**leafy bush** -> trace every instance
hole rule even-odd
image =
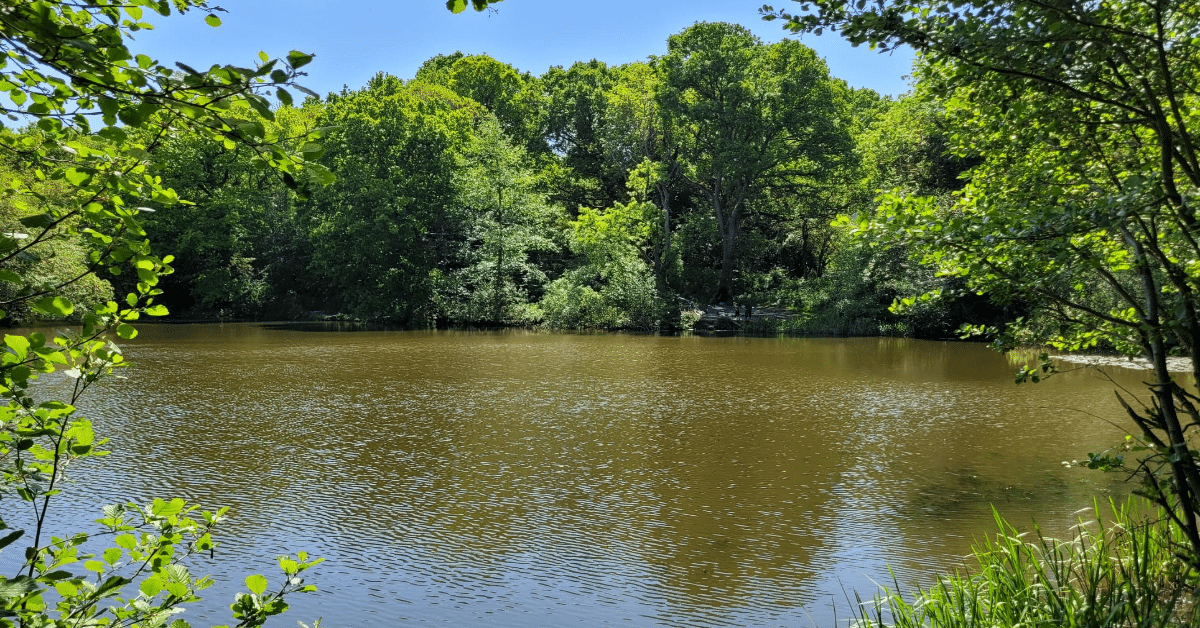
[[[617,258],[601,271],[590,265],[573,270],[549,284],[540,305],[549,326],[555,328],[587,328],[653,330],[664,326],[667,303],[658,295],[651,271],[643,261],[627,258]]]
[[[550,283],[539,305],[546,316],[546,324],[552,328],[567,329],[604,327],[611,317],[606,315],[603,300],[599,293],[589,285],[582,285],[579,275],[585,274],[586,268],[569,273]]]

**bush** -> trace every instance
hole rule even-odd
[[[599,271],[590,264],[566,273],[548,286],[539,307],[545,314],[547,325],[554,328],[584,328],[654,330],[663,326],[667,304],[657,293],[652,274],[643,261],[618,257],[606,268]]]

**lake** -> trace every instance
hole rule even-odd
[[[1062,464],[1122,440],[1128,425],[1112,395],[1114,384],[1088,368],[1065,373],[1038,385],[1012,383],[1017,364],[979,344],[880,338],[769,338],[536,333],[525,331],[340,332],[278,324],[166,325],[144,325],[125,351],[137,365],[92,392],[82,406],[112,444],[113,455],[71,470],[79,484],[57,513],[61,521],[89,521],[103,502],[182,496],[210,508],[228,504],[232,515],[215,558],[194,568],[223,581],[183,617],[197,625],[229,621],[226,607],[243,576],[255,570],[274,577],[274,556],[299,550],[327,558],[310,576],[321,592],[292,598],[293,608],[276,626],[324,617],[326,626],[444,625],[449,626],[830,626],[845,619],[854,590],[868,598],[893,572],[904,589],[961,566],[973,540],[993,531],[991,506],[1026,530],[1034,517],[1051,534],[1064,535],[1096,495],[1121,494],[1122,479]],[[1116,383],[1137,391],[1146,373],[1112,368]]]

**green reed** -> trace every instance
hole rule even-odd
[[[1095,519],[1078,523],[1069,541],[1044,537],[1039,530],[1023,535],[996,513],[995,518],[999,532],[976,546],[973,553],[976,569],[940,578],[938,583],[907,598],[901,595],[893,574],[893,588],[885,588],[871,601],[858,600],[856,626],[928,627],[933,628],[1137,627],[1200,626],[1200,610],[1196,601],[1197,572],[1188,568],[1178,553],[1188,551],[1184,537],[1160,518],[1145,516],[1154,510],[1143,502],[1132,501],[1103,508],[1098,504],[1088,511]]]

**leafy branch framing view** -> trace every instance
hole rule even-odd
[[[49,337],[39,332],[4,336],[6,350],[0,358],[0,454],[0,497],[23,504],[32,514],[33,528],[6,531],[0,539],[0,547],[25,547],[20,573],[0,577],[0,626],[103,626],[164,625],[213,580],[190,573],[187,558],[214,550],[213,532],[227,511],[203,511],[178,499],[106,506],[95,533],[50,530],[47,519],[70,464],[106,453],[91,424],[75,410],[80,397],[92,384],[127,364],[112,338],[135,338],[134,320],[168,314],[158,298],[160,278],[172,272],[172,257],[155,255],[141,223],[141,216],[183,201],[151,169],[148,156],[167,139],[183,135],[204,136],[229,148],[245,146],[301,196],[312,182],[328,183],[329,172],[307,160],[315,148],[289,149],[300,139],[317,140],[316,130],[285,138],[263,127],[274,116],[268,94],[287,105],[298,78],[313,56],[293,51],[280,60],[262,54],[256,67],[214,66],[203,72],[181,64],[171,67],[127,49],[129,34],[152,27],[143,16],[201,11],[210,26],[220,26],[219,16],[202,0],[77,1],[4,2],[0,9],[0,107],[11,121],[29,125],[20,133],[0,129],[0,158],[6,166],[2,196],[20,222],[0,237],[0,277],[5,311],[23,310],[47,318],[72,317],[82,325]],[[269,593],[267,578],[253,574],[231,607],[238,626],[256,626],[287,608],[284,596],[313,589],[300,575],[318,562],[301,552],[297,558],[280,557],[283,581]],[[119,277],[127,272],[131,289],[121,303],[110,300],[80,312],[68,294],[94,275]],[[69,277],[39,278],[28,269],[82,238],[88,253]],[[65,382],[71,393],[62,400],[33,383],[40,377]],[[108,538],[113,545],[93,551],[94,540]],[[81,560],[87,576],[68,569]],[[171,626],[189,625],[179,618]]]

